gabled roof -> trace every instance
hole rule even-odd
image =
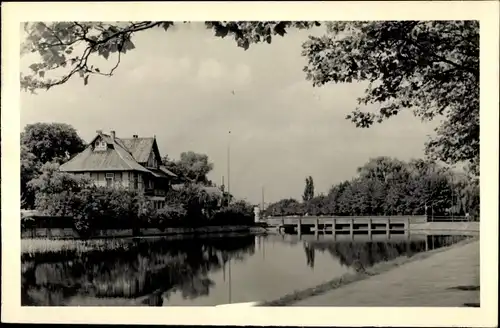
[[[132,171],[134,170],[138,171],[147,172],[149,171],[139,164],[133,159],[132,155],[118,145],[113,149],[108,148],[106,151],[102,151],[94,152],[92,148],[89,145],[85,150],[74,157],[74,158],[60,166],[61,171],[75,172],[82,171]]]
[[[111,171],[115,170],[122,171],[139,171],[153,173],[139,164],[132,151],[126,147],[126,139],[113,138],[105,133],[98,133],[94,139],[89,144],[85,150],[66,163],[62,164],[59,170],[70,172],[95,171]],[[131,145],[141,159],[145,156],[142,154],[146,151],[148,142],[142,141]],[[95,141],[100,137],[108,144],[108,149],[104,151],[93,151]],[[142,140],[147,139],[151,139],[150,146],[146,156],[146,162],[154,142],[154,138],[136,138]]]
[[[142,138],[136,137],[138,138],[119,138],[118,140],[122,142],[125,148],[128,149],[134,158],[138,163],[143,163],[147,162],[150,154],[152,150],[155,139],[153,138]]]
[[[169,170],[164,166],[160,165],[159,168],[162,172],[169,176],[174,177],[179,177],[176,174]]]
[[[155,177],[168,178],[172,177],[176,177],[177,176],[173,173],[167,170],[165,171],[161,169],[161,166],[159,169],[153,168],[147,168]]]

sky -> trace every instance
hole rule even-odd
[[[275,38],[271,44],[253,45],[246,51],[238,47],[231,38],[217,38],[199,22],[177,26],[166,32],[162,29],[148,30],[136,34],[133,38],[136,49],[122,56],[120,65],[112,77],[91,76],[87,86],[77,77],[64,84],[34,95],[21,92],[21,130],[27,124],[38,122],[58,122],[71,124],[85,141],[93,139],[96,130],[115,130],[118,137],[130,137],[135,134],[146,137],[156,136],[161,155],[177,159],[182,151],[191,151],[207,154],[215,167],[208,177],[219,185],[224,175],[227,183],[227,150],[230,146],[230,191],[236,197],[260,204],[262,188],[266,203],[289,197],[300,199],[307,176],[313,176],[316,193],[327,193],[332,185],[355,176],[357,168],[375,156],[390,156],[405,160],[424,156],[424,143],[433,132],[436,123],[423,123],[408,112],[367,129],[357,128],[344,117],[357,107],[356,99],[363,94],[363,84],[333,84],[315,89],[302,71],[307,59],[301,56],[301,46],[310,34],[323,34],[323,28],[306,31],[291,31],[283,38]],[[21,58],[22,71],[31,63],[29,58]],[[107,65],[114,64],[112,56]]]

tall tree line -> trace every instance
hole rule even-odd
[[[338,215],[342,216],[355,215],[428,215],[440,216],[451,215],[464,215],[468,213],[473,216],[479,215],[479,184],[473,173],[466,170],[462,172],[456,172],[435,162],[417,159],[406,162],[388,157],[378,157],[369,160],[366,164],[357,169],[357,176],[350,180],[343,181],[332,186],[327,195],[320,195],[310,198],[304,198],[302,202],[292,199],[284,199],[270,205],[266,211],[266,215]]]

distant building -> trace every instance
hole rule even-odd
[[[165,194],[169,190],[171,183],[177,176],[161,164],[161,158],[155,137],[139,137],[135,135],[131,138],[117,138],[114,130],[108,135],[99,130],[93,139],[85,149],[60,167],[60,171],[89,176],[97,186],[114,187],[124,187],[130,190],[143,191],[146,197],[153,201],[155,208],[161,208],[165,206]]]
[[[261,217],[260,212],[260,208],[258,206],[254,206],[254,221],[257,222],[255,223],[260,222]]]

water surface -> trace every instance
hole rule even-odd
[[[467,237],[461,236],[423,236],[380,237],[376,240],[369,240],[361,235],[353,239],[340,236],[335,240],[327,236],[302,240],[292,235],[272,235],[266,236],[240,235],[208,238],[145,238],[128,240],[125,247],[112,250],[101,249],[81,254],[71,252],[42,254],[22,258],[22,305],[57,306],[97,305],[118,306],[207,306],[243,302],[268,301],[279,298],[296,290],[310,288],[345,274],[363,270],[377,263],[452,244]]]

